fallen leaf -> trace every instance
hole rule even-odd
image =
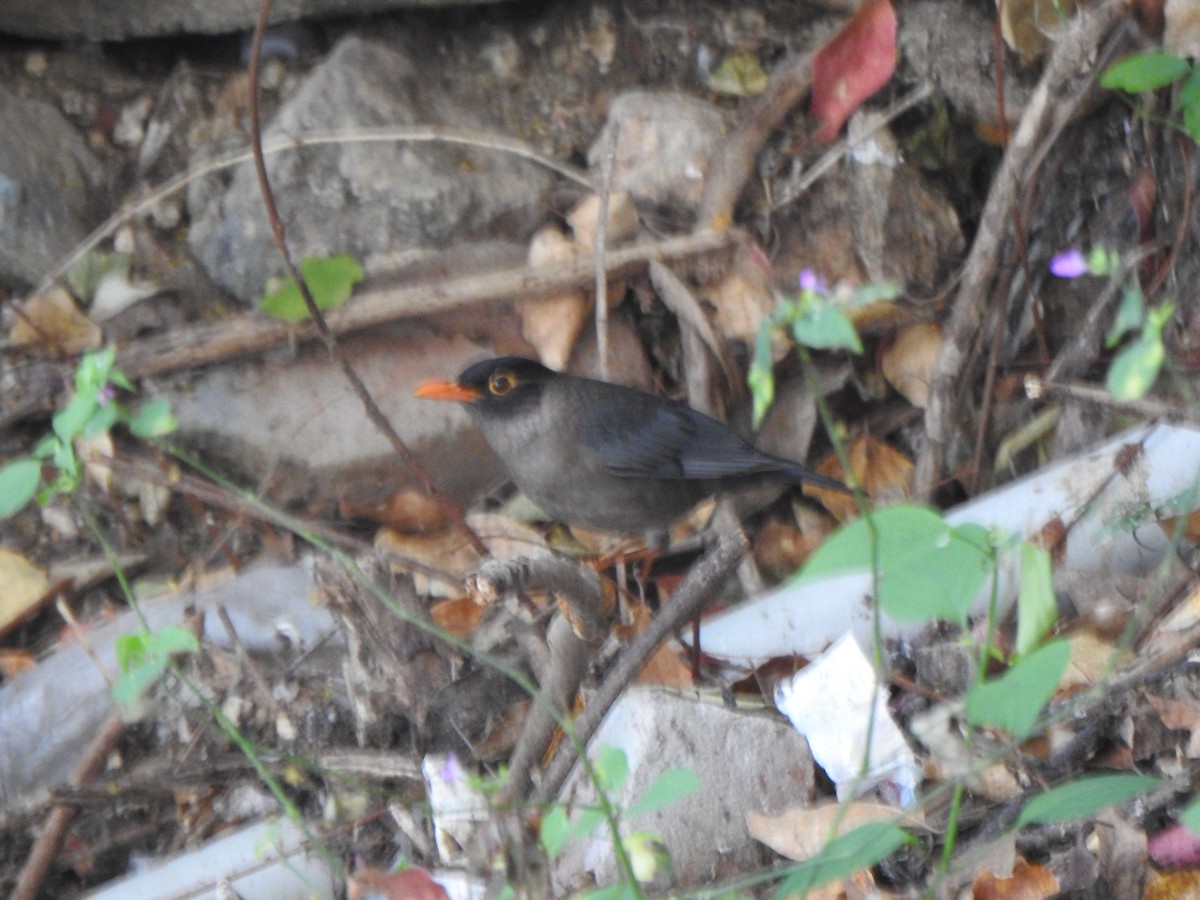
[[[482,619],[485,608],[476,602],[473,597],[467,595],[433,603],[429,609],[430,615],[436,625],[462,639],[469,637]]]
[[[902,329],[896,335],[894,340],[883,353],[880,363],[883,376],[909,403],[918,408],[924,409],[927,402],[934,370],[942,345],[942,329],[937,323],[918,323]]]
[[[638,215],[631,196],[627,191],[615,191],[610,194],[608,201],[606,233],[606,247],[623,243],[636,236],[638,225]],[[597,225],[599,216],[600,198],[594,194],[582,199],[565,217],[572,230],[575,245],[582,251],[591,252],[595,246]]]
[[[86,316],[77,306],[71,295],[64,289],[56,287],[44,294],[37,294],[27,300],[21,308],[22,314],[15,319],[10,334],[10,341],[16,346],[45,344],[69,355],[78,354],[99,347],[102,342],[102,332],[99,326]]]
[[[814,138],[821,143],[833,140],[852,113],[867,99],[888,83],[895,69],[896,53],[897,19],[890,0],[866,0],[846,26],[819,51],[814,59],[811,112],[820,123]]]
[[[1070,647],[1069,661],[1059,685],[1059,689],[1092,686],[1107,670],[1114,653],[1117,653],[1117,663],[1122,664],[1129,661],[1130,655],[1127,650],[1118,651],[1116,647],[1102,638],[1089,632],[1079,631],[1066,637]]]
[[[381,898],[385,900],[449,900],[449,895],[443,887],[432,879],[429,872],[419,867],[412,867],[394,872],[361,865],[347,881],[346,892],[348,900],[364,900],[368,898]]]
[[[1181,824],[1176,824],[1148,838],[1147,843],[1147,851],[1150,859],[1160,868],[1188,868],[1195,869],[1200,867],[1200,837]]]
[[[1192,869],[1183,871],[1164,873],[1152,872],[1140,900],[1197,900],[1200,896],[1200,869]]]
[[[442,505],[426,489],[410,486],[395,491],[381,503],[357,503],[348,499],[342,499],[339,503],[339,515],[343,518],[365,518],[405,534],[428,534],[441,531],[448,527],[449,521]]]
[[[972,900],[1041,900],[1057,893],[1059,889],[1058,880],[1050,870],[1042,866],[1031,864],[1023,859],[1018,859],[1011,878],[998,878],[989,871],[981,872],[972,885]]]
[[[579,335],[591,315],[592,303],[582,292],[576,291],[549,297],[520,301],[515,304],[516,311],[521,320],[523,335],[535,349],[540,360],[550,368],[559,371],[565,369]],[[569,239],[555,228],[549,227],[536,232],[531,242],[528,259],[532,267],[573,259],[576,254],[576,248]]]
[[[714,307],[713,324],[725,338],[739,340],[753,344],[761,325],[774,309],[775,302],[770,261],[761,247],[752,242],[737,249],[729,268],[721,279],[705,287],[705,295]]]
[[[854,438],[846,450],[856,482],[873,501],[892,502],[907,497],[914,464],[907,456],[886,443],[868,434]],[[835,518],[844,522],[858,515],[858,506],[854,497],[835,491],[806,486],[804,492],[820,501]],[[846,481],[847,477],[836,454],[831,453],[817,464],[816,471]]]
[[[1185,752],[1187,757],[1193,759],[1200,758],[1200,702],[1174,699],[1147,694],[1146,698],[1154,709],[1165,726],[1170,729],[1189,732],[1189,740]]]
[[[746,815],[747,828],[751,836],[781,855],[798,862],[810,859],[822,849],[831,837],[834,824],[838,825],[837,834],[845,834],[863,825],[874,822],[894,822],[903,827],[921,826],[923,822],[916,816],[882,804],[858,802],[843,805],[835,802],[830,802],[811,807],[794,807],[774,816],[752,812]]]
[[[50,584],[46,572],[32,563],[23,555],[11,549],[0,547],[0,634],[7,632],[12,626],[38,610],[38,602],[44,600]]]

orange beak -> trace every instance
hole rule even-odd
[[[474,388],[450,381],[427,381],[419,384],[414,393],[414,397],[422,399],[463,402],[471,402],[477,400],[482,396],[481,392]]]

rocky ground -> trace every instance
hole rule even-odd
[[[383,11],[286,23],[268,33],[258,77],[263,154],[278,217],[272,223],[250,155],[250,22],[133,21],[102,32],[38,31],[20,3],[1,19],[0,278],[7,340],[0,366],[0,461],[29,455],[74,393],[78,355],[108,345],[136,388],[127,405],[166,398],[178,426],[166,443],[147,443],[119,427],[76,444],[88,462],[77,487],[1,521],[0,884],[16,896],[73,896],[172,857],[177,881],[115,886],[113,896],[175,896],[193,876],[251,878],[268,818],[288,814],[272,835],[307,882],[235,882],[241,895],[442,896],[423,874],[385,875],[399,861],[429,868],[451,896],[565,895],[622,878],[622,859],[602,832],[548,859],[535,847],[536,817],[594,801],[565,744],[542,769],[554,724],[528,692],[571,703],[578,684],[593,718],[613,708],[591,746],[622,746],[633,774],[610,789],[621,812],[672,767],[692,770],[704,788],[643,820],[672,857],[643,890],[663,895],[706,885],[732,896],[770,896],[785,861],[809,859],[833,826],[828,818],[787,818],[831,808],[838,778],[818,747],[775,711],[775,685],[848,631],[870,648],[869,585],[771,607],[741,604],[787,578],[854,509],[835,496],[774,493],[738,510],[752,540],[748,555],[700,510],[655,561],[617,555],[605,535],[567,534],[522,503],[462,410],[412,398],[417,383],[510,352],[675,397],[749,430],[748,370],[763,321],[801,284],[896,286],[886,298],[850,310],[864,351],[827,346],[808,357],[775,344],[776,399],[756,439],[761,446],[861,484],[878,508],[913,498],[1050,549],[1063,638],[1073,663],[1029,742],[982,728],[965,744],[956,718],[979,659],[952,630],[884,624],[891,713],[908,741],[915,782],[881,775],[871,799],[907,805],[911,844],[834,886],[845,894],[1170,896],[1196,854],[1178,812],[1190,800],[1197,753],[1189,538],[1171,544],[1160,522],[1194,509],[1195,431],[1123,429],[1194,417],[1196,154],[1167,97],[1128,98],[1098,87],[1096,71],[1161,35],[1153,10],[1097,5],[1072,28],[1021,30],[1033,11],[1007,13],[999,40],[991,6],[922,0],[898,8],[895,38],[850,52],[845,79],[895,45],[896,70],[844,128],[809,108],[812,56],[847,24],[847,7],[638,1]],[[307,326],[262,311],[284,269],[276,225],[295,259],[350,256],[364,271],[347,305],[330,315],[335,353]],[[1174,302],[1162,340],[1165,374],[1148,397],[1119,405],[1104,388],[1115,350],[1103,338],[1132,284],[1152,307]],[[1010,827],[1029,796],[1097,770],[1158,775],[1162,783],[1139,800],[1067,822]],[[148,630],[188,628],[200,644],[137,701],[114,703],[120,635],[140,630],[124,586],[145,601]],[[1071,246],[1115,250],[1125,262],[1112,278],[1052,276],[1050,260]],[[412,455],[399,453],[346,379],[351,367]],[[507,766],[509,785],[478,795],[467,775],[494,776]],[[565,616],[537,588],[570,581]],[[685,624],[720,604],[749,616]],[[982,640],[988,594],[967,633]],[[185,856],[208,846],[218,863]],[[996,646],[1012,650],[1011,621]]]

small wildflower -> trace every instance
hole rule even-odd
[[[445,762],[438,773],[439,777],[446,783],[455,783],[461,780],[464,776],[464,771],[456,755],[452,752],[447,757]]]
[[[1089,269],[1088,263],[1081,251],[1077,248],[1073,247],[1051,258],[1050,266],[1051,272],[1058,277],[1070,279],[1079,277],[1088,273]]]
[[[97,402],[101,407],[105,407],[116,398],[116,389],[111,383],[107,383],[97,392]]]
[[[826,282],[810,268],[804,268],[799,275],[799,285],[802,290],[822,294],[826,293],[828,289]]]

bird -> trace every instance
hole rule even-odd
[[[759,451],[728,427],[686,405],[629,387],[554,371],[533,360],[509,356],[473,363],[453,381],[433,380],[419,384],[414,397],[463,403],[519,489],[551,518],[568,524],[619,535],[651,534],[668,528],[704,499],[724,491],[773,482],[807,484],[848,494],[851,490],[839,480],[814,472],[802,464]]]

